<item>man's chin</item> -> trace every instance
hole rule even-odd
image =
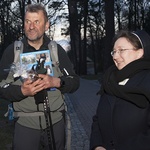
[[[26,38],[29,40],[27,41],[34,42],[38,40],[36,39]]]
[[[33,42],[39,41],[41,39],[39,38],[31,38],[27,37],[28,41]]]

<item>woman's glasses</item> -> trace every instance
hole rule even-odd
[[[111,51],[111,56],[113,56],[117,53],[121,55],[122,54],[126,51],[129,50],[137,50],[135,49],[131,48],[133,49],[120,49]]]

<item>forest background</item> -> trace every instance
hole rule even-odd
[[[75,71],[79,75],[87,75],[88,73],[89,67],[92,68],[92,73],[99,76],[99,73],[103,73],[113,62],[110,53],[112,51],[112,47],[111,43],[115,33],[119,30],[125,29],[130,30],[146,30],[150,35],[150,0],[0,0],[0,58],[8,45],[16,40],[20,39],[24,37],[24,28],[23,24],[24,20],[25,7],[29,4],[34,3],[39,3],[43,4],[47,8],[49,20],[51,25],[47,34],[52,40],[56,40],[56,33],[60,33],[58,34],[61,35],[61,39],[66,39],[70,42],[71,50],[67,52],[74,66]],[[4,118],[4,114],[6,113],[8,102],[4,100],[0,100],[0,150],[6,150],[6,146],[11,147],[13,132],[14,125],[11,125],[11,122],[8,122],[8,118]]]
[[[55,40],[55,36],[56,32],[60,32],[61,36],[70,41],[71,49],[68,54],[71,59],[75,69],[76,73],[80,75],[86,75],[88,72],[88,61],[89,59],[93,69],[93,74],[97,74],[107,69],[112,63],[112,59],[110,53],[112,50],[112,39],[114,35],[117,31],[122,29],[133,30],[140,30],[138,29],[146,30],[150,34],[150,0],[1,0],[0,3],[0,57],[1,57],[6,47],[15,40],[22,38],[24,35],[23,25],[25,8],[28,4],[35,3],[40,3],[44,5],[48,11],[48,15],[51,26],[47,33],[50,38],[51,39]],[[58,30],[57,26],[61,27],[61,30],[57,31]]]

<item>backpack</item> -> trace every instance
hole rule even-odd
[[[56,70],[59,76],[62,76],[62,74],[60,70],[59,65],[58,52],[57,43],[54,41],[50,41],[50,44],[49,42],[48,47],[51,51],[50,55],[52,60],[52,64],[55,68],[56,66]],[[20,59],[20,55],[23,51],[23,43],[20,41],[15,41],[14,44],[14,60],[11,66],[12,67],[16,67],[16,65],[19,61]],[[13,106],[12,108],[12,104],[11,102],[8,106],[8,110],[5,114],[4,116],[7,117],[8,115],[9,119],[9,120],[13,120],[14,119],[13,114],[14,116]],[[12,82],[9,82],[8,78],[6,79],[8,82],[7,84],[5,81],[0,84],[0,86],[6,88],[6,87],[10,85],[8,84]],[[11,75],[12,77],[11,73],[12,75],[11,70],[8,76],[10,77]],[[14,78],[17,76],[13,76]],[[12,80],[11,78],[10,80]],[[65,109],[66,111],[66,108]]]
[[[56,69],[59,75],[62,76],[62,74],[59,67],[58,51],[57,43],[54,41],[50,41],[50,43],[48,45],[49,50],[51,50],[51,53],[50,53],[52,61],[52,64],[55,68],[56,66]],[[14,65],[18,62],[19,62],[21,52],[22,54],[23,52],[23,43],[20,41],[15,41],[14,44],[14,60],[12,64]],[[68,133],[66,138],[67,138],[66,142],[66,146],[69,150],[70,149],[71,143],[71,123],[69,114],[65,113],[66,115],[66,128]],[[3,116],[7,117],[8,115],[9,119],[9,120],[13,120],[14,119],[13,114],[14,113],[13,110],[12,104],[11,102],[8,106],[8,110],[6,114]],[[67,112],[67,106],[65,102],[64,100],[65,112]]]

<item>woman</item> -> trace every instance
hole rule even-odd
[[[101,90],[101,98],[97,110],[96,114],[93,118],[92,128],[90,142],[90,149],[93,150],[150,150],[150,87],[150,36],[144,31],[131,32],[127,31],[121,31],[114,37],[114,43],[113,50],[111,53],[115,65],[111,67],[105,72]]]

